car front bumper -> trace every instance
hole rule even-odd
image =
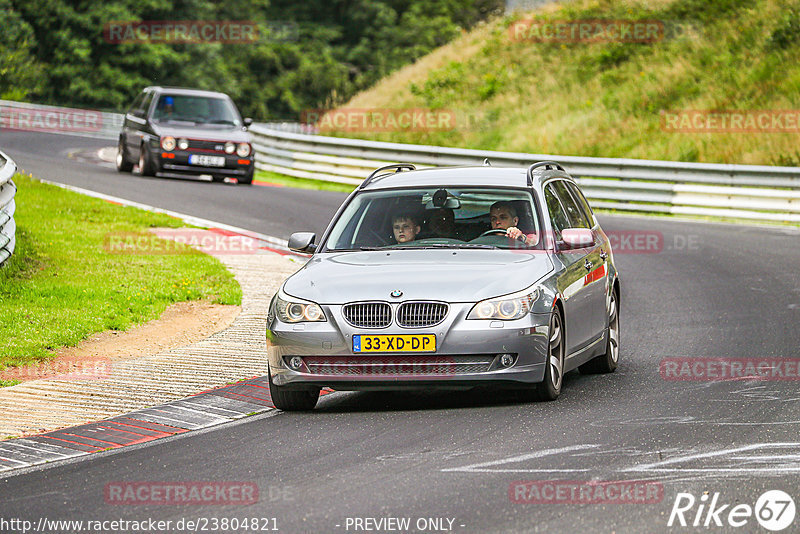
[[[274,385],[302,389],[311,386],[327,386],[334,389],[353,390],[399,389],[427,387],[448,388],[474,387],[482,384],[517,385],[531,384],[543,381],[548,347],[549,314],[531,314],[513,321],[473,320],[464,319],[474,304],[451,304],[448,316],[441,324],[427,328],[403,328],[395,325],[380,329],[359,329],[348,324],[341,314],[341,306],[323,306],[328,321],[288,324],[272,317],[267,328],[269,366]],[[434,334],[436,338],[436,352],[355,353],[352,349],[353,335],[389,334]],[[503,354],[511,354],[515,360],[511,366],[501,366],[500,359]],[[293,369],[288,362],[297,355],[304,361],[300,369]]]
[[[209,155],[203,153],[187,151],[182,151],[177,149],[170,152],[159,151],[159,164],[161,171],[171,173],[200,175],[201,174],[233,176],[246,176],[251,170],[254,165],[254,159],[252,155],[245,158],[223,153],[217,154],[210,154],[216,157],[225,157],[225,162],[224,166],[209,166],[189,164],[189,156],[194,155]]]

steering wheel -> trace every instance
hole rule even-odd
[[[482,233],[478,238],[491,235],[506,235],[507,230],[497,228],[499,229],[491,229]],[[527,238],[525,234],[521,234],[515,239],[521,242],[527,244]]]
[[[482,233],[477,237],[482,237],[492,235],[506,235],[507,231],[506,229],[501,229],[497,228],[499,229],[491,229]]]

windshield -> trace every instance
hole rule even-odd
[[[161,95],[153,112],[153,120],[162,123],[183,123],[189,125],[218,125],[232,127],[237,127],[241,125],[240,119],[236,110],[231,102],[227,99],[219,98],[183,95]]]
[[[360,193],[352,200],[335,223],[323,247],[324,251],[336,251],[404,248],[490,248],[506,249],[515,248],[532,249],[541,248],[539,215],[529,191],[494,188],[476,188],[436,187],[428,188],[399,189]],[[508,227],[517,227],[523,235],[513,240],[507,234]]]

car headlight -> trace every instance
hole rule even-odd
[[[230,141],[229,141],[225,143],[225,145],[224,149],[227,154],[233,154],[236,150],[236,144]]]
[[[534,303],[537,299],[539,295],[538,287],[533,289],[510,295],[485,300],[477,303],[468,314],[467,319],[479,319],[512,320],[519,319],[531,312]]]
[[[178,148],[181,150],[186,150],[189,146],[189,142],[186,138],[182,138],[178,140]]]
[[[166,136],[161,139],[161,145],[162,149],[166,151],[171,151],[175,149],[176,143],[174,137],[170,136]]]
[[[277,295],[275,307],[277,316],[282,322],[288,323],[311,322],[325,322],[326,318],[321,308],[318,304],[289,296],[281,291]]]
[[[246,157],[250,155],[251,149],[250,145],[247,143],[240,143],[237,148],[237,155],[240,157]]]

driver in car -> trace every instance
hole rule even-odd
[[[490,208],[490,220],[492,229],[499,230],[506,230],[506,235],[512,239],[518,239],[527,245],[532,246],[536,244],[538,240],[538,236],[534,233],[525,235],[517,226],[519,219],[516,209],[512,203],[505,201],[497,201]]]
[[[398,213],[392,219],[392,227],[395,240],[399,244],[409,242],[415,240],[421,229],[421,228],[415,217],[409,214],[403,213]]]

